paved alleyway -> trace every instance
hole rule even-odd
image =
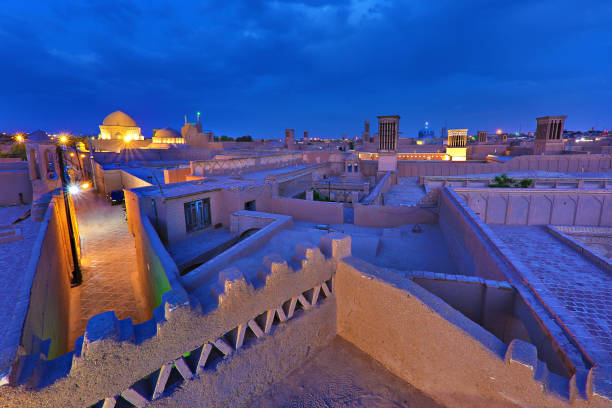
[[[139,323],[151,317],[151,313],[147,309],[141,295],[137,291],[131,280],[131,272],[137,268],[135,248],[133,238],[129,232],[123,205],[112,206],[106,201],[96,196],[91,191],[80,195],[75,202],[77,209],[78,225],[82,247],[82,262],[83,284],[73,290],[70,314],[70,345],[83,334],[89,318],[102,312],[114,310],[119,319],[132,318],[134,323]]]
[[[603,351],[604,355],[599,355],[609,360],[612,355],[612,277],[606,271],[590,262],[576,251],[555,238],[542,227],[532,226],[518,226],[488,225],[539,281],[531,283],[542,296],[555,298],[559,307],[552,308],[565,322],[581,343],[587,348],[587,352],[597,354]],[[599,347],[592,343],[593,338]]]

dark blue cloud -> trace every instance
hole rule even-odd
[[[377,114],[402,114],[401,128],[405,136],[413,136],[426,119],[438,129],[443,125],[484,129],[534,129],[536,115],[568,113],[568,128],[612,127],[608,106],[611,99],[612,29],[607,20],[612,11],[612,3],[606,0],[581,2],[559,0],[541,1],[418,1],[352,0],[272,1],[254,0],[173,2],[160,0],[148,2],[132,0],[34,1],[3,1],[0,10],[0,127],[9,130],[29,130],[41,127],[54,131],[95,132],[102,118],[109,112],[120,108],[134,117],[148,135],[151,128],[180,126],[184,114],[202,111],[205,126],[220,134],[281,137],[286,126],[327,137],[359,134],[364,118],[374,121]]]

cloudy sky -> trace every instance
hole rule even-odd
[[[152,127],[181,127],[186,113],[191,121],[200,110],[205,128],[231,136],[282,137],[286,128],[296,128],[296,136],[309,129],[311,136],[329,137],[360,134],[365,118],[375,123],[377,114],[400,114],[403,137],[414,136],[426,119],[438,133],[442,126],[490,130],[501,128],[509,131],[534,130],[537,115],[568,114],[567,129],[612,128],[612,1],[436,0],[274,0],[167,1],[95,0],[1,0],[0,5],[0,131],[30,131],[36,129],[94,133],[106,114],[118,109],[130,114],[150,137]]]

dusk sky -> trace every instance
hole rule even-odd
[[[285,128],[295,128],[297,138],[307,129],[315,137],[355,136],[361,133],[366,118],[376,132],[376,115],[401,114],[400,128],[403,137],[414,137],[427,119],[438,136],[442,126],[489,130],[534,130],[537,116],[567,114],[567,129],[612,128],[612,0],[564,1],[352,0],[332,1],[318,0],[130,1],[126,0],[24,1],[3,0],[0,4],[0,131],[30,131],[41,128],[51,132],[97,133],[102,119],[113,110],[122,110],[134,118],[149,138],[152,128],[171,127],[180,129],[186,113],[194,121],[196,111],[202,112],[203,128],[234,137],[249,134],[258,138],[283,138]]]

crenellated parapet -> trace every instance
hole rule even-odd
[[[106,407],[112,407],[118,399],[128,401],[135,406],[143,406],[164,394],[164,390],[176,381],[173,370],[185,381],[204,374],[209,366],[214,372],[216,365],[211,362],[231,357],[236,351],[275,333],[276,328],[284,333],[297,317],[325,306],[327,316],[335,321],[335,312],[324,304],[326,299],[333,299],[333,278],[339,259],[350,254],[350,237],[339,234],[331,234],[322,238],[320,245],[301,244],[296,247],[294,255],[288,260],[273,254],[265,257],[254,278],[248,280],[238,268],[223,269],[215,279],[198,289],[208,292],[210,302],[203,302],[178,286],[163,294],[161,304],[155,309],[151,320],[134,325],[130,319],[118,320],[114,312],[105,312],[90,319],[84,334],[76,341],[74,351],[48,361],[44,350],[20,358],[7,386],[0,387],[0,405],[15,406],[57,406],[76,407],[89,406],[103,400]],[[330,336],[335,333],[335,322],[328,331]]]

